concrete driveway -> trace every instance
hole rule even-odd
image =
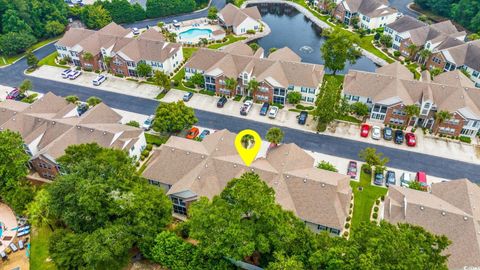
[[[66,69],[45,65],[35,71],[27,75],[61,82],[73,84],[81,86],[93,87],[101,90],[124,94],[134,96],[153,99],[160,93],[160,89],[156,86],[148,84],[132,81],[117,77],[111,74],[107,74],[106,71],[100,74],[106,75],[108,79],[99,86],[95,86],[91,83],[99,74],[92,72],[83,72],[79,77],[74,80],[66,79],[62,79],[61,73]]]
[[[262,122],[270,125],[291,127],[308,131],[314,131],[316,126],[311,115],[307,120],[307,125],[299,125],[297,122],[297,112],[292,112],[285,109],[279,111],[275,119],[270,119],[269,117],[260,115],[260,110],[263,104],[254,104],[247,116],[240,115],[240,110],[244,102],[234,101],[233,99],[229,99],[223,108],[217,108],[216,104],[220,97],[200,94],[194,94],[193,96],[186,104],[190,107],[236,117]],[[183,91],[172,89],[167,94],[162,100],[162,102],[175,102],[182,99],[185,92]]]

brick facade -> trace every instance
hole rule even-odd
[[[406,38],[408,39],[403,39],[400,44],[400,48],[399,50],[403,56],[408,57],[410,57],[410,49],[409,51],[408,46],[412,44],[412,42],[410,38]]]
[[[93,59],[89,60],[88,61],[83,58],[84,54],[81,54],[79,57],[81,65],[83,69],[92,69],[93,71],[97,70],[101,70],[102,68],[99,64],[102,58],[100,53],[98,54],[93,56]]]
[[[392,106],[387,109],[386,116],[384,122],[385,125],[391,124],[395,125],[406,126],[407,124],[408,118],[404,110],[404,105],[402,104],[399,104]]]
[[[48,159],[41,155],[31,160],[30,163],[32,167],[41,177],[52,180],[59,172],[57,165],[57,164]]]
[[[439,125],[438,126],[436,122],[433,130],[441,134],[453,136],[460,136],[461,131],[466,122],[464,118],[460,115],[458,113],[455,113],[451,114],[451,119],[450,119]]]
[[[117,55],[115,55],[110,62],[110,69],[114,74],[119,75],[129,76],[128,70],[127,61]]]
[[[267,83],[265,82],[260,82],[259,88],[266,88],[266,91],[261,90],[259,89],[255,94],[253,98],[255,103],[257,101],[262,102],[267,102],[272,103],[273,101],[273,87]]]
[[[345,16],[345,11],[346,11],[344,6],[342,5],[344,4],[339,4],[334,11],[334,17],[343,22],[344,22]]]
[[[426,67],[429,69],[436,68],[438,68],[443,71],[446,63],[446,60],[441,52],[437,52],[437,53],[432,54],[426,63]]]

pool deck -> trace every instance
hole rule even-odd
[[[17,233],[17,230],[13,231],[10,229],[18,227],[18,223],[16,218],[15,215],[10,207],[5,204],[1,203],[0,204],[0,221],[3,225],[3,233],[1,237],[1,241],[2,245],[0,247],[0,251],[4,251],[9,245],[10,243],[14,241]],[[3,240],[6,238],[8,239],[9,236],[11,238],[8,240]]]
[[[172,32],[177,34],[177,41],[181,43],[188,44],[195,44],[199,42],[201,38],[206,38],[209,40],[219,40],[225,38],[225,31],[220,25],[216,24],[210,24],[209,19],[205,18],[200,18],[202,19],[198,19],[178,22],[181,27],[176,27],[172,24],[166,25],[168,31]],[[200,35],[196,37],[192,38],[184,39],[180,39],[180,33],[190,30],[191,29],[203,29],[201,30],[207,29],[212,31],[212,34],[208,35]],[[218,34],[213,34],[216,32],[222,32]]]

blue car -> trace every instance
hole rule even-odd
[[[378,172],[380,173],[375,173],[374,184],[377,185],[382,186],[384,181],[384,177],[383,172]]]
[[[264,102],[262,107],[260,111],[260,115],[263,116],[265,116],[267,113],[270,106],[268,102]]]
[[[202,140],[208,135],[210,134],[210,131],[208,130],[203,130],[201,134],[200,134],[198,138]]]

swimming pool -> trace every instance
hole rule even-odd
[[[209,29],[191,28],[191,29],[184,31],[179,34],[180,39],[182,40],[189,39],[193,39],[203,37],[205,38],[210,37],[213,32],[213,31]]]

